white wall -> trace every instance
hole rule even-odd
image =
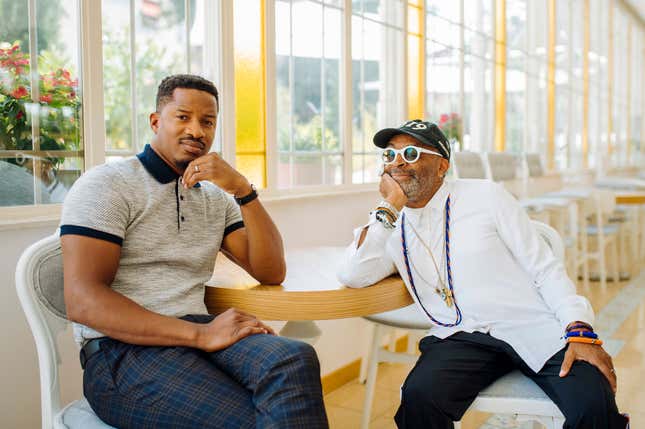
[[[22,251],[32,243],[52,233],[57,225],[53,223],[49,225],[0,230],[0,325],[2,329],[0,356],[0,427],[25,429],[40,427],[40,391],[37,358],[34,342],[16,296],[14,278],[15,265]],[[297,199],[271,200],[264,203],[282,233],[287,250],[312,245],[341,246],[350,243],[353,228],[365,222],[369,211],[379,199],[376,191],[329,196],[307,197]],[[367,334],[366,323],[359,318],[317,322],[324,333],[316,345],[324,375],[360,357],[363,349],[363,341],[356,341]],[[78,360],[77,350],[71,338],[71,332],[67,332],[61,339],[62,370],[61,377],[63,403],[82,395],[82,374]]]

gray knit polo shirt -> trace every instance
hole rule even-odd
[[[152,312],[175,317],[189,314],[207,314],[204,299],[204,284],[211,277],[216,257],[225,235],[244,226],[239,208],[232,197],[210,182],[200,182],[190,189],[184,189],[179,176],[147,145],[142,153],[134,157],[96,167],[88,171],[76,182],[66,196],[61,217],[61,235],[72,234],[92,237],[113,242],[122,246],[118,270],[111,287]],[[87,340],[105,335],[82,325],[74,323],[74,337],[81,346]]]

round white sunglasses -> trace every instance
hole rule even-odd
[[[421,153],[431,154],[433,155],[442,156],[440,153],[419,147],[415,146],[407,146],[400,149],[388,148],[382,150],[381,154],[381,158],[384,164],[389,164],[393,163],[396,159],[397,155],[400,154],[403,160],[407,163],[413,163],[417,161],[420,157]]]

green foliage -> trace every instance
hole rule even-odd
[[[136,149],[140,147],[150,133],[148,115],[155,110],[155,101],[158,83],[165,77],[171,74],[183,71],[184,60],[177,55],[169,56],[167,50],[153,39],[147,40],[136,45],[136,61],[137,91],[136,96],[137,132],[140,142],[131,142],[132,118],[132,108],[131,99],[132,83],[130,74],[131,66],[130,62],[131,54],[129,47],[129,34],[125,32],[108,32],[104,33],[103,53],[104,57],[104,103],[106,123],[107,145],[113,149]]]
[[[2,24],[0,27],[0,41],[6,41],[15,42],[21,46],[29,46],[29,33],[28,2],[25,0],[0,0],[0,21]],[[37,1],[38,50],[42,50],[58,48],[57,44],[58,40],[59,24],[64,13],[61,1],[48,1]]]

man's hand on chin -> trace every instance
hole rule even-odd
[[[379,190],[383,198],[388,202],[393,205],[396,209],[400,211],[404,207],[408,200],[406,195],[399,184],[391,175],[387,173],[383,173],[380,180]]]
[[[252,190],[250,183],[245,177],[232,167],[216,153],[210,153],[195,159],[189,163],[183,175],[183,183],[186,188],[192,188],[197,182],[205,180],[212,182],[225,191],[239,198],[249,194]]]

